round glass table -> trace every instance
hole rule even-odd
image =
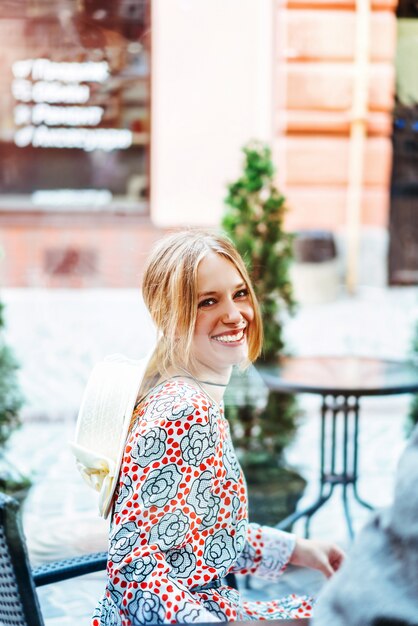
[[[277,525],[278,529],[289,529],[298,518],[306,517],[305,535],[309,536],[310,521],[315,512],[329,500],[336,486],[341,484],[344,512],[349,533],[352,538],[354,534],[348,499],[348,487],[352,488],[354,498],[364,507],[373,509],[372,505],[361,498],[358,492],[358,482],[360,399],[366,396],[383,396],[418,392],[418,367],[411,363],[373,358],[349,356],[320,356],[316,357],[288,357],[282,360],[276,365],[256,365],[258,370],[268,388],[273,392],[306,393],[321,396],[320,470],[318,499],[308,507],[291,515]]]

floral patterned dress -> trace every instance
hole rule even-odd
[[[121,469],[118,497],[115,505],[110,532],[107,588],[93,615],[92,626],[133,626],[147,624],[209,622],[310,617],[312,600],[306,597],[288,596],[277,601],[261,602],[242,602],[238,591],[223,584],[216,588],[198,589],[222,578],[229,572],[254,574],[268,580],[276,581],[286,566],[294,549],[295,535],[270,528],[248,523],[246,487],[244,477],[233,448],[228,423],[223,414],[223,410],[213,403],[206,394],[184,379],[170,379],[156,387],[135,410],[133,427],[127,441]]]

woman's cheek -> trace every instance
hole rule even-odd
[[[251,304],[248,304],[242,312],[246,319],[251,322],[254,318],[254,309]]]

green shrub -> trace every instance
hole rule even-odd
[[[18,383],[17,376],[18,364],[11,350],[5,343],[1,332],[4,328],[4,314],[3,316],[4,305],[0,302],[0,447],[4,446],[13,431],[20,425],[19,412],[23,404],[23,397]]]
[[[269,147],[258,142],[252,142],[243,148],[244,160],[242,175],[228,187],[228,194],[225,200],[227,207],[222,223],[223,229],[233,241],[246,263],[260,304],[264,330],[264,344],[260,362],[276,364],[285,351],[283,328],[285,317],[292,313],[296,306],[289,277],[289,268],[292,258],[292,235],[285,231],[283,223],[287,202],[274,183],[274,168]],[[283,450],[291,441],[296,431],[298,410],[294,395],[269,393],[266,408],[260,408],[261,402],[252,389],[256,382],[247,372],[242,382],[234,373],[230,392],[225,399],[226,410],[232,427],[232,433],[237,450],[245,453],[241,459],[244,466],[258,464],[266,466],[277,465],[282,459]]]

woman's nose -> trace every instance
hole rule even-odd
[[[225,308],[223,314],[223,321],[229,323],[239,323],[242,319],[242,315],[239,306],[233,301],[229,301],[225,304]]]

